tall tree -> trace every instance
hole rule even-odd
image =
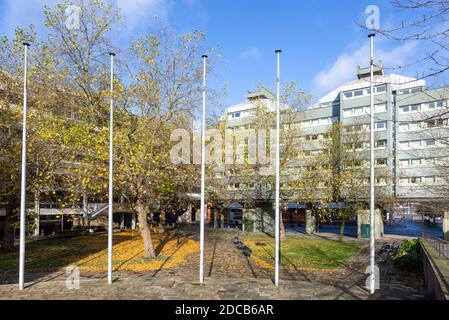
[[[181,35],[174,35],[165,31],[157,35],[151,35],[137,41],[133,46],[134,66],[129,70],[135,70],[134,81],[130,86],[128,94],[131,100],[127,108],[127,123],[122,125],[117,134],[117,155],[119,166],[117,172],[117,178],[126,189],[131,204],[138,215],[139,227],[144,241],[145,257],[152,258],[155,254],[148,222],[153,212],[165,212],[168,202],[179,201],[180,194],[179,190],[183,190],[183,186],[195,180],[194,167],[173,164],[170,160],[170,152],[174,143],[170,141],[170,134],[176,128],[191,128],[193,120],[193,111],[200,103],[202,69],[200,56],[204,53],[201,45],[205,36],[200,32],[194,32]]]

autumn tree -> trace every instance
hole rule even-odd
[[[201,79],[202,75],[201,56],[204,52],[201,45],[205,35],[200,32],[195,32],[179,35],[174,35],[167,32],[162,32],[157,35],[148,36],[137,41],[133,46],[133,67],[129,69],[136,71],[131,78],[135,79],[129,88],[128,95],[130,102],[125,109],[127,113],[126,120],[117,133],[117,179],[126,190],[130,202],[138,217],[139,226],[144,242],[145,257],[151,258],[155,256],[150,227],[148,223],[152,213],[164,211],[167,204],[182,196],[178,191],[183,190],[183,186],[194,182],[197,176],[191,167],[180,164],[173,164],[170,160],[170,152],[174,143],[170,139],[171,131],[180,128],[191,128],[194,109],[200,104],[202,84]]]
[[[37,40],[33,28],[27,29],[16,29],[15,37],[11,40],[3,36],[0,46],[1,55],[0,60],[0,81],[1,85],[0,112],[0,121],[2,145],[0,153],[1,168],[0,173],[2,177],[0,197],[2,205],[6,208],[6,217],[2,247],[9,249],[13,247],[12,225],[18,222],[17,212],[19,208],[21,171],[20,173],[21,154],[23,85],[23,47],[22,42],[32,42],[33,48],[28,55],[28,89],[29,97],[28,101],[27,160],[27,199],[33,198],[39,188],[63,159],[61,152],[56,152],[55,143],[55,138],[60,129],[52,119],[48,117],[49,111],[58,104],[57,92],[52,92],[47,88],[57,89],[60,78],[55,73],[56,65],[53,61],[51,51],[45,42]]]
[[[263,203],[271,203],[275,195],[274,147],[275,135],[276,107],[275,97],[259,84],[258,89],[268,95],[267,99],[258,99],[248,102],[254,105],[248,118],[248,124],[243,124],[237,128],[228,128],[227,119],[222,119],[222,132],[233,136],[230,147],[236,155],[232,163],[226,163],[223,175],[216,179],[218,185],[227,186],[229,190],[223,190],[227,195],[229,201],[242,202],[246,208],[256,208]],[[281,93],[281,122],[280,126],[281,154],[281,170],[283,174],[282,185],[287,186],[287,174],[291,169],[291,160],[297,152],[295,136],[296,132],[295,117],[298,110],[302,109],[310,99],[309,95],[297,87],[296,83],[292,82],[284,86]],[[290,197],[290,191],[282,186],[281,191],[282,204],[281,211],[282,213]],[[281,237],[285,239],[285,230],[281,216]],[[257,154],[254,159],[254,152],[257,148]],[[225,151],[223,151],[223,160],[225,157]]]

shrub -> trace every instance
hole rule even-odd
[[[393,261],[396,266],[402,269],[419,269],[421,266],[421,260],[420,245],[418,240],[405,240],[401,242],[401,243],[397,253],[394,257]]]

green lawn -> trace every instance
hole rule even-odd
[[[305,268],[337,268],[343,266],[348,260],[359,252],[364,244],[357,242],[342,242],[331,240],[301,238],[297,237],[288,237],[285,241],[281,242],[281,266],[288,269]],[[272,266],[274,259],[274,239],[266,235],[256,234],[258,235],[245,235],[244,241],[253,251],[254,258],[262,264],[266,264]]]

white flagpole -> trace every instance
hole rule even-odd
[[[25,234],[26,206],[26,158],[27,144],[26,146],[27,138],[27,58],[28,48],[30,44],[24,41],[24,67],[23,110],[23,121],[22,144],[22,157],[21,180],[21,187],[20,210],[20,232],[19,275],[19,289],[22,290],[24,289],[24,279],[25,257],[25,240],[26,232]]]
[[[114,59],[115,53],[109,53],[110,57],[110,130],[109,153],[109,193],[108,197],[109,202],[108,209],[108,284],[112,284],[112,259],[113,247],[112,249],[113,241],[113,121],[114,117],[113,98],[113,87]]]
[[[279,284],[280,255],[280,56],[281,50],[276,50],[275,52],[277,55],[277,76],[276,80],[277,90],[276,118],[276,184],[275,207],[275,285],[278,286]]]
[[[374,150],[375,146],[374,137],[374,86],[374,40],[375,34],[370,34],[369,36],[371,45],[370,46],[370,293],[373,294],[375,293],[375,285],[376,281],[375,276],[375,207],[375,162],[375,155]]]
[[[200,235],[200,270],[199,272],[200,284],[203,284],[204,280],[204,237],[205,211],[206,207],[205,200],[205,166],[206,156],[205,152],[206,128],[206,90],[206,66],[208,55],[203,55],[203,94],[202,117],[202,133],[201,174],[201,204]]]

